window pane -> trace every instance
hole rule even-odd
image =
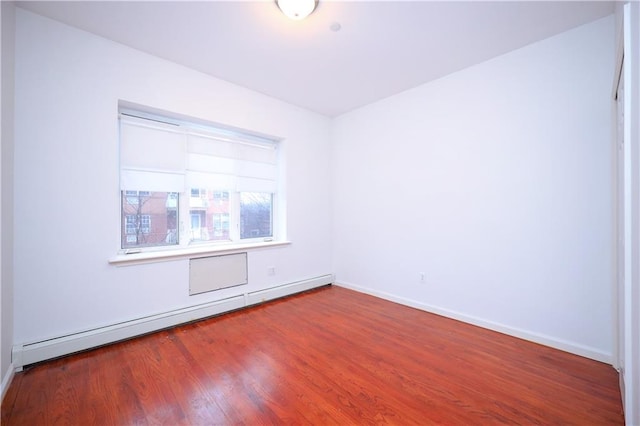
[[[269,193],[249,192],[240,192],[240,239],[273,237],[272,226],[273,194]]]
[[[230,240],[229,231],[229,217],[230,213],[229,192],[205,188],[191,188],[189,202],[190,226],[190,241],[219,241]]]
[[[121,247],[126,248],[172,245],[178,244],[177,226],[178,222],[178,194],[167,192],[135,191],[126,190],[121,192],[122,196],[121,211],[122,216]]]

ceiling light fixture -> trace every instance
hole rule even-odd
[[[276,0],[277,5],[284,14],[291,19],[296,20],[301,20],[305,18],[313,12],[317,6],[318,0]]]

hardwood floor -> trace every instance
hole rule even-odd
[[[334,286],[330,286],[274,302],[37,365],[17,374],[2,404],[2,425],[36,425],[59,424],[90,425],[169,424],[202,425],[235,424],[257,425],[262,424],[444,424],[449,425],[528,424],[622,425],[623,419],[617,372],[611,366]]]

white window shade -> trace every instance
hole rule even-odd
[[[232,159],[199,154],[189,153],[187,156],[187,169],[191,171],[209,172],[212,171],[223,174],[235,174],[235,161]]]
[[[230,142],[215,136],[210,137],[202,134],[189,134],[187,145],[187,174],[194,177],[188,177],[188,183],[194,182],[194,186],[215,189],[226,189],[238,191],[267,192],[274,193],[277,188],[277,159],[275,145],[241,141]],[[206,173],[214,170],[216,173]]]
[[[158,170],[177,172],[184,172],[185,150],[186,139],[185,135],[169,128],[155,127],[148,127],[128,119],[121,122],[121,167],[128,168]]]
[[[149,125],[148,121],[126,116],[121,116],[120,123],[120,171],[120,186],[122,190],[136,190],[170,192],[182,192],[184,188],[186,137],[182,132],[176,131],[175,126],[157,124]]]
[[[275,146],[271,144],[266,145],[251,143],[241,143],[237,145],[237,159],[273,164],[277,164],[277,159]]]
[[[277,169],[275,165],[271,164],[261,163],[246,161],[236,161],[236,174],[240,176],[258,178],[262,179],[273,180],[275,181],[277,177]]]
[[[188,136],[187,148],[189,153],[193,153],[217,157],[258,162],[273,164],[277,164],[276,148],[274,144],[270,143],[262,143],[239,140],[230,141],[216,136],[207,136],[203,134],[194,134],[190,133]]]
[[[216,190],[224,190],[231,191],[236,188],[236,180],[235,176],[226,174],[205,173],[197,172],[191,172],[187,174],[186,183],[189,188],[206,188]]]
[[[195,134],[190,134],[188,138],[188,152],[227,158],[235,158],[235,154],[236,148],[234,142],[223,140],[219,138],[211,137],[207,137],[203,135]]]
[[[230,132],[217,134],[214,128],[210,134],[207,130],[181,123],[172,124],[123,114],[120,117],[120,131],[121,141],[120,150],[121,190],[174,192],[184,193],[190,188],[206,188],[217,190],[275,193],[277,189],[278,168],[277,163],[277,145],[271,141],[249,135],[234,136]]]
[[[277,189],[277,171],[276,166],[271,164],[243,161],[237,161],[237,185],[236,190],[239,192],[263,192],[274,193]]]
[[[253,178],[245,177],[238,177],[236,184],[236,190],[239,192],[252,192],[275,193],[276,191],[276,182],[271,180]]]
[[[121,190],[149,191],[164,192],[183,192],[185,185],[185,175],[179,173],[157,172],[145,170],[139,170],[123,169],[121,172]]]

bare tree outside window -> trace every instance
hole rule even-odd
[[[177,244],[178,240],[177,226],[178,222],[178,194],[166,192],[136,191],[127,190],[121,192],[122,198],[122,206],[121,210],[122,216],[121,243],[122,248],[144,247]]]
[[[273,194],[269,193],[249,192],[240,192],[240,239],[273,237],[272,223],[273,203]]]

